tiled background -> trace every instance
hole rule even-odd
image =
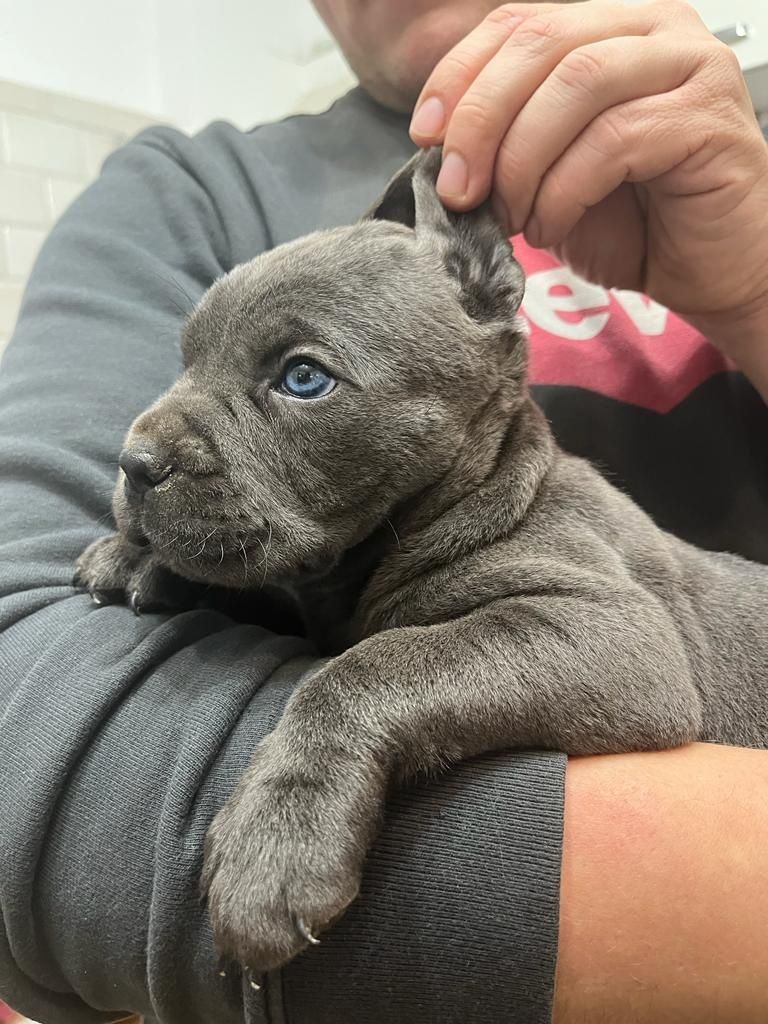
[[[143,116],[0,80],[0,353],[14,325],[24,283],[46,233],[66,207],[97,174],[104,159],[111,151],[149,123],[149,119]]]

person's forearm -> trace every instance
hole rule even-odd
[[[766,402],[768,402],[768,298],[764,303],[734,315],[705,318],[689,318],[691,323],[738,367],[750,381]]]
[[[581,1024],[591,1020],[614,1024],[702,1024],[756,1024],[768,1020],[768,885],[765,878],[768,844],[768,752],[697,744],[669,752],[572,759],[567,770],[565,834],[554,1024]]]

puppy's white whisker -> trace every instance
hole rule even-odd
[[[260,567],[263,563],[267,556],[267,552],[265,547],[262,541],[257,536],[256,540],[261,548],[263,556],[262,560],[257,564],[256,568]]]
[[[386,518],[385,521],[388,524],[394,535],[397,543],[398,549],[402,548],[399,536],[394,526],[389,518]]]
[[[179,534],[178,528],[176,524],[168,526],[162,530],[156,532],[154,536],[156,541],[166,536],[173,531],[175,531],[175,537],[174,539],[178,538]]]
[[[247,581],[248,569],[247,551],[243,539],[239,537],[239,541],[241,552],[241,556],[244,566],[243,585],[244,587]]]
[[[260,590],[263,586],[267,577],[268,565],[268,556],[271,545],[272,537],[272,526],[271,521],[268,521],[268,528],[269,530],[266,549],[260,540],[258,540],[264,551],[264,568],[259,586]]]
[[[221,565],[224,559],[225,555],[223,541],[220,541],[221,551],[221,555],[218,564]]]
[[[179,540],[181,533],[177,525],[178,524],[172,524],[159,531],[153,532],[152,543],[156,543],[160,542],[170,534],[173,533],[173,537],[171,541],[167,542],[166,546],[172,546]]]
[[[263,587],[266,579],[266,571],[269,566],[269,550],[272,545],[272,526],[271,521],[267,519],[267,524],[269,527],[269,535],[266,540],[266,556],[264,559],[264,572],[261,578],[261,583],[259,584],[259,588]]]
[[[201,556],[205,549],[207,543],[209,539],[213,536],[216,531],[216,527],[209,532],[209,533],[203,540],[200,548],[195,555],[191,556],[191,560],[194,560]]]

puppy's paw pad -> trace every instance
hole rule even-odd
[[[345,806],[345,794],[318,781],[270,770],[268,758],[254,766],[231,800],[215,818],[207,836],[203,882],[218,951],[256,971],[271,970],[285,963],[305,949],[318,943],[318,935],[336,921],[358,894],[364,858],[370,836],[365,816],[357,807]]]
[[[211,871],[207,879],[208,903],[217,946],[220,952],[239,961],[255,972],[266,972],[285,964],[306,949],[320,944],[319,935],[333,924],[342,915],[359,891],[359,874],[350,872],[343,878],[326,879],[318,883],[309,882],[300,875],[314,855],[306,850],[307,857],[302,864],[296,862],[290,866],[273,860],[270,873],[252,870],[237,882],[234,878],[235,864],[219,863],[218,868]]]
[[[193,584],[178,577],[158,563],[150,547],[135,545],[119,534],[101,538],[89,546],[76,563],[73,585],[79,590],[89,592],[95,605],[126,603],[137,616],[149,612],[179,610],[193,607],[196,602],[198,588]]]
[[[181,579],[151,559],[147,559],[144,563],[140,565],[127,583],[127,601],[130,608],[137,616],[147,613],[185,610],[194,607],[197,599],[197,588],[195,584]]]
[[[100,538],[90,545],[76,562],[73,583],[78,589],[87,590],[97,604],[114,603],[123,599],[126,582],[135,568],[136,553],[140,549],[134,549],[119,535]]]

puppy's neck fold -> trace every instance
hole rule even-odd
[[[471,435],[475,445],[485,442],[483,448],[464,446],[448,475],[408,504],[393,520],[400,544],[388,551],[362,595],[355,618],[354,633],[359,636],[383,628],[396,611],[399,591],[405,584],[435,569],[446,566],[511,534],[526,516],[551,468],[556,452],[554,438],[542,413],[526,393],[515,412],[504,424],[500,436],[494,438],[487,432]]]
[[[526,394],[512,414],[501,418],[488,407],[479,414],[448,474],[407,502],[362,542],[349,551],[329,574],[314,581],[305,581],[296,593],[313,639],[323,653],[336,653],[369,632],[386,627],[387,619],[397,615],[399,590],[410,581],[510,535],[526,515],[548,473],[555,454],[554,440],[543,414]]]
[[[489,406],[479,414],[448,474],[409,501],[393,518],[403,547],[414,548],[432,547],[432,540],[442,536],[441,547],[453,558],[493,540],[514,528],[527,512],[552,462],[555,448],[550,429],[542,413],[526,393],[513,412],[501,421]]]

